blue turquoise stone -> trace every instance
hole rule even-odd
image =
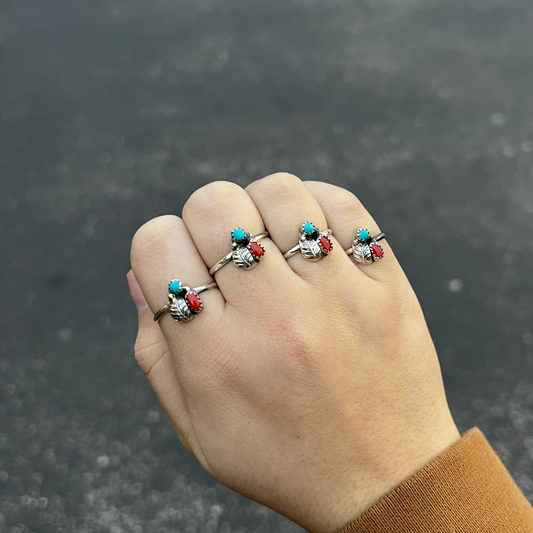
[[[234,240],[239,241],[243,240],[245,237],[245,231],[242,229],[238,228],[233,231],[232,236]]]
[[[358,234],[358,235],[361,240],[365,240],[369,237],[369,233],[368,230],[364,229],[361,229]]]
[[[313,224],[308,222],[304,224],[304,231],[306,234],[310,234],[313,233],[314,229],[315,229]]]
[[[170,283],[169,288],[172,293],[178,293],[181,289],[181,283],[179,280],[175,280]]]

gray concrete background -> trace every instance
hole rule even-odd
[[[299,529],[284,519],[214,483],[181,446],[132,357],[136,318],[125,284],[130,240],[137,227],[157,214],[178,213],[191,191],[212,180],[227,178],[243,185],[274,171],[282,170],[344,186],[358,195],[382,225],[421,299],[441,360],[451,406],[461,430],[480,425],[528,497],[533,499],[533,174],[533,5],[527,0],[121,0],[4,0],[0,5],[0,396],[0,533],[292,532]]]

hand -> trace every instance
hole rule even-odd
[[[446,403],[438,361],[420,306],[387,241],[381,241],[386,256],[374,264],[359,266],[343,250],[350,247],[354,229],[366,227],[375,235],[380,230],[356,197],[346,190],[318,182],[303,182],[290,174],[274,174],[243,189],[232,183],[214,182],[194,192],[183,209],[183,220],[174,216],[159,217],[145,224],[136,234],[132,243],[130,286],[140,312],[136,356],[185,447],[194,454],[209,473],[226,486],[285,515],[311,532],[327,533],[339,530],[406,478],[415,472],[460,438]],[[210,282],[209,268],[231,249],[230,233],[236,226],[256,234],[268,229],[271,238],[261,241],[267,251],[257,268],[247,272],[229,263],[216,274],[219,289],[201,293],[204,311],[188,323],[175,323],[168,312],[157,325],[152,316],[167,300],[168,282],[176,277],[192,288]],[[307,262],[300,253],[285,261],[282,254],[297,243],[299,226],[306,220],[332,232],[333,251],[320,262]]]

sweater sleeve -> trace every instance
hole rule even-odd
[[[343,528],[339,533],[533,533],[533,509],[520,491],[503,465],[479,430],[474,428],[468,432],[455,444],[414,475],[406,480],[370,508],[357,519]]]

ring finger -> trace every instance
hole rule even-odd
[[[327,230],[327,222],[322,208],[300,179],[290,174],[284,173],[278,173],[266,177],[249,185],[246,190],[253,200],[271,234],[271,237],[281,251],[286,252],[298,244],[299,230],[305,222],[309,222],[321,231]],[[319,266],[305,259],[300,252],[288,258],[288,262],[293,270],[300,276],[308,281],[318,281],[324,278],[326,272],[337,272],[340,265],[351,267],[350,262],[346,256],[335,241],[335,234],[330,239],[334,245],[327,257],[323,257]]]

